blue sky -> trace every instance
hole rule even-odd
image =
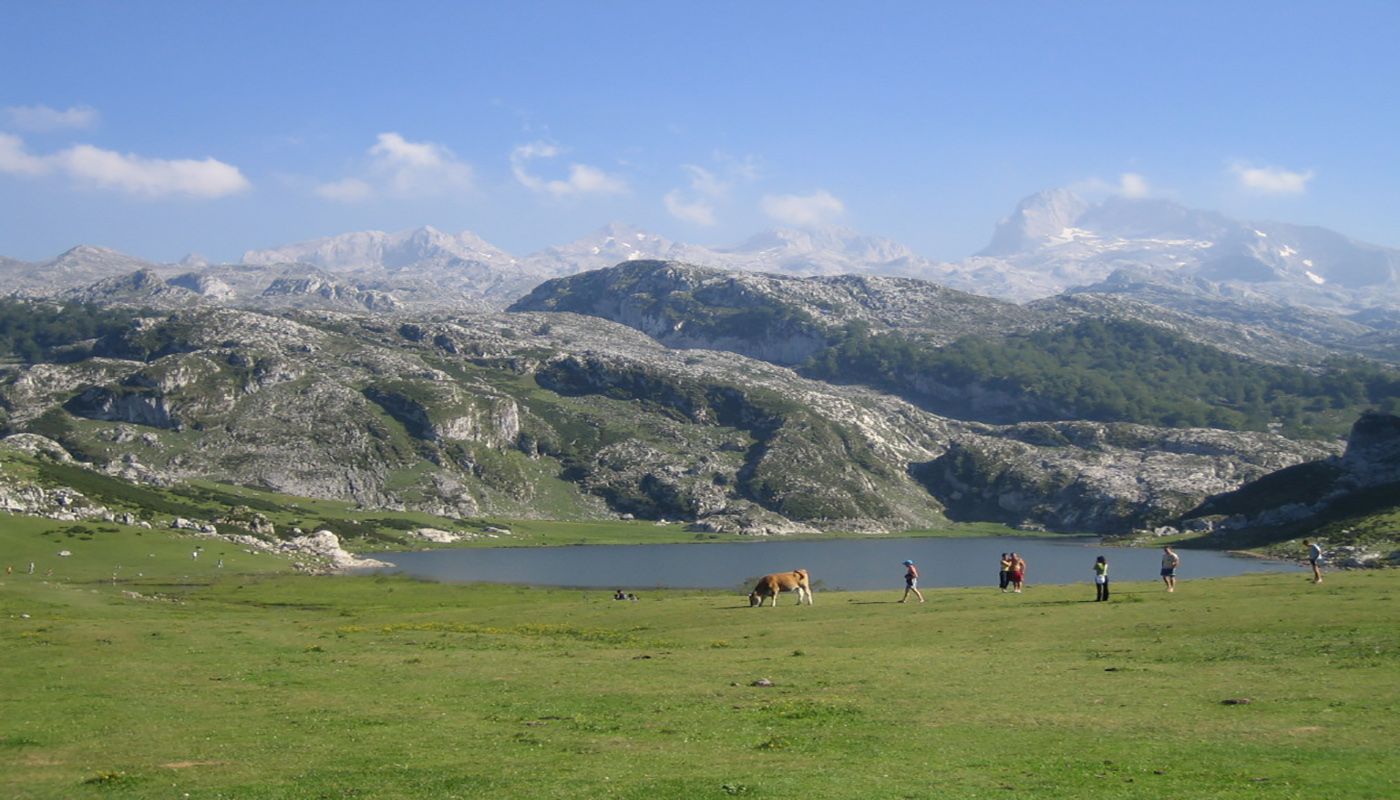
[[[1400,2],[1382,1],[975,2],[594,0],[494,2],[139,2],[0,1],[0,255],[39,261],[79,244],[101,245],[160,262],[197,252],[217,261],[236,260],[243,251],[361,230],[466,229],[518,255],[579,238],[612,221],[628,222],[668,238],[709,245],[733,244],[768,226],[833,223],[902,242],[930,259],[960,259],[987,244],[993,227],[1021,198],[1045,188],[1071,188],[1095,200],[1115,192],[1163,198],[1236,216],[1324,226],[1368,242],[1400,248]]]

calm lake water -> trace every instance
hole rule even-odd
[[[638,592],[655,587],[749,591],[754,578],[768,573],[807,568],[817,591],[862,591],[903,588],[903,559],[914,560],[920,571],[920,587],[996,586],[1001,552],[1015,551],[1028,561],[1026,585],[1090,583],[1095,557],[1105,555],[1113,581],[1158,581],[1161,548],[1100,547],[1091,539],[988,538],[952,539],[892,539],[535,547],[440,550],[378,554],[375,558],[395,564],[391,571],[448,582],[615,589]],[[1302,571],[1295,565],[1210,551],[1176,550],[1183,560],[1177,574],[1180,581],[1257,572]]]

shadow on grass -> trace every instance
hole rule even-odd
[[[889,600],[856,600],[852,599],[847,601],[848,603],[862,605],[896,605],[901,603],[899,601]],[[914,605],[918,605],[918,603],[914,603]]]

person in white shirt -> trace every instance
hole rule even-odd
[[[1322,556],[1322,549],[1318,544],[1309,540],[1304,540],[1304,544],[1308,547],[1308,560],[1312,570],[1315,584],[1323,582],[1321,566]]]
[[[1164,552],[1161,563],[1161,576],[1167,588],[1167,592],[1174,592],[1176,584],[1176,570],[1180,563],[1180,557],[1174,552],[1170,546],[1163,546]]]

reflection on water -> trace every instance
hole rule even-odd
[[[912,558],[919,567],[921,587],[996,587],[1001,552],[1015,551],[1028,561],[1026,585],[1091,582],[1095,557],[1107,556],[1112,581],[1158,580],[1161,549],[1101,547],[1092,539],[1081,540],[990,537],[954,539],[893,539],[755,542],[462,549],[381,554],[375,557],[395,564],[393,571],[447,582],[516,584],[540,586],[640,589],[664,587],[748,591],[752,579],[767,573],[807,568],[818,591],[902,590],[903,560]],[[1300,570],[1295,565],[1209,551],[1177,550],[1183,561],[1177,575],[1183,583],[1195,578]]]

